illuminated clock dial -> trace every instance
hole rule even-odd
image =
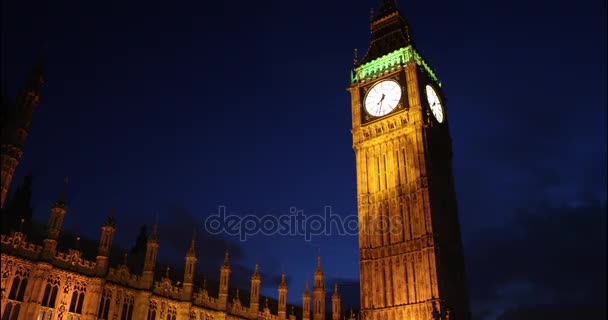
[[[367,94],[364,102],[367,113],[375,117],[383,116],[394,110],[400,101],[402,93],[401,86],[396,81],[390,80],[384,80],[374,85]]]
[[[434,88],[430,85],[426,85],[426,94],[428,103],[432,113],[436,120],[440,123],[442,123],[444,119],[443,109],[442,106],[441,101],[437,93]]]

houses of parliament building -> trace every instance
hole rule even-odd
[[[370,46],[361,59],[356,52],[350,83],[353,148],[355,152],[359,225],[360,309],[358,320],[470,320],[470,315],[462,246],[452,171],[452,152],[446,103],[441,84],[433,70],[421,57],[412,38],[409,25],[401,15],[395,0],[384,0],[376,12],[372,13]],[[337,285],[329,299],[319,257],[311,291],[307,285],[302,297],[302,312],[287,307],[287,285],[284,274],[278,286],[278,299],[269,306],[268,298],[260,299],[261,276],[257,265],[252,276],[248,296],[242,301],[239,292],[230,287],[231,270],[229,252],[219,264],[219,284],[211,288],[195,274],[197,261],[195,241],[184,245],[185,259],[183,278],[171,279],[168,269],[162,271],[157,262],[160,243],[158,225],[140,241],[140,257],[135,265],[116,257],[112,243],[115,231],[115,219],[111,213],[102,226],[99,240],[91,247],[80,246],[77,239],[71,246],[61,245],[62,222],[68,211],[64,193],[50,209],[48,223],[36,238],[27,226],[32,223],[22,198],[27,198],[29,178],[8,197],[8,190],[20,159],[43,81],[42,66],[35,67],[14,102],[2,98],[3,107],[12,104],[2,116],[2,142],[1,146],[3,230],[1,237],[1,320],[269,320],[307,320],[344,319]]]
[[[43,240],[39,243],[29,241],[24,226],[31,217],[31,209],[27,214],[31,179],[28,175],[23,185],[15,191],[10,201],[6,199],[7,190],[21,155],[32,115],[38,103],[40,89],[43,82],[42,65],[33,69],[26,83],[9,112],[3,115],[2,154],[2,215],[3,228],[10,231],[1,235],[1,320],[98,320],[177,320],[181,319],[198,320],[263,320],[295,320],[294,310],[287,311],[287,285],[284,273],[278,287],[278,300],[271,313],[268,300],[260,301],[261,276],[257,264],[251,278],[251,286],[247,305],[241,303],[241,296],[238,291],[230,290],[230,259],[227,251],[219,270],[219,285],[216,296],[207,291],[206,281],[194,284],[197,259],[195,239],[185,251],[184,277],[177,281],[169,277],[169,267],[163,275],[156,264],[159,247],[158,224],[145,241],[142,259],[135,259],[142,264],[130,269],[126,259],[112,263],[113,248],[112,243],[115,231],[115,217],[111,213],[101,227],[101,235],[96,250],[94,260],[86,260],[77,238],[74,246],[64,251],[58,250],[62,224],[67,208],[64,192],[50,210],[50,215]],[[303,303],[310,310],[311,299],[316,311],[312,316],[316,319],[324,320],[326,289],[319,256],[311,297],[308,286],[303,295]],[[332,297],[332,320],[340,320],[340,296],[335,285]],[[302,312],[302,319],[311,319],[310,311]],[[3,105],[11,102],[5,99]]]

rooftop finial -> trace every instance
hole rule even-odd
[[[226,248],[224,263],[223,262],[223,267],[229,267],[229,250],[227,249]]]
[[[109,226],[114,227],[115,225],[115,208],[112,208],[110,214],[107,219],[105,223],[104,222],[104,226]]]
[[[169,278],[169,274],[170,268],[171,267],[167,266],[166,269],[165,277],[168,278]]]
[[[190,248],[189,249],[187,253],[187,256],[190,257],[194,257],[196,256],[195,241],[195,231],[194,233],[191,242]]]
[[[123,263],[125,266],[128,264],[128,254],[126,251],[124,254]]]
[[[321,265],[321,257],[319,254],[317,261],[317,272],[323,271],[322,270]]]
[[[158,222],[156,222],[153,228],[152,235],[151,233],[150,240],[156,240],[154,241],[158,240]]]

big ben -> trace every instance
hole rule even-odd
[[[400,14],[395,0],[384,0],[371,22],[371,38],[368,50],[361,60],[356,59],[349,90],[351,94],[353,147],[356,157],[359,228],[361,309],[362,320],[423,319],[470,319],[470,314],[462,245],[452,170],[452,152],[446,101],[441,85],[435,73],[419,54],[412,38],[408,23]]]

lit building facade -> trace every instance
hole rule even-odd
[[[278,286],[277,310],[270,310],[267,297],[263,306],[259,304],[261,279],[257,264],[251,279],[249,305],[242,304],[239,291],[230,289],[230,259],[227,251],[219,271],[220,278],[217,296],[211,296],[206,287],[206,281],[195,287],[194,276],[197,261],[195,240],[186,252],[183,278],[179,281],[169,278],[169,268],[159,281],[155,281],[154,273],[159,247],[158,229],[156,225],[147,241],[142,273],[138,274],[130,271],[126,262],[115,267],[108,266],[115,228],[114,216],[110,215],[102,227],[101,235],[95,261],[83,259],[83,252],[76,248],[61,253],[57,248],[61,225],[67,211],[65,203],[61,198],[51,209],[46,239],[40,244],[28,242],[24,233],[19,231],[1,235],[1,294],[2,320],[61,320],[116,320],[238,320],[295,320],[294,308],[287,310],[287,284],[284,273]],[[319,265],[315,274],[315,306],[324,308],[319,299],[325,296],[323,276]],[[333,297],[332,318],[340,319],[340,300],[337,289]],[[313,320],[323,320],[326,312],[315,312]]]
[[[157,260],[160,244],[157,224],[147,239],[140,273],[130,269],[125,255],[124,263],[111,267],[110,260],[115,229],[115,220],[112,212],[102,226],[94,261],[85,259],[85,253],[76,245],[67,251],[58,249],[62,225],[68,210],[64,192],[52,207],[44,238],[40,243],[29,241],[23,226],[31,216],[31,212],[23,216],[21,207],[16,206],[10,216],[3,210],[3,221],[14,227],[0,236],[1,262],[0,320],[215,320],[295,320],[294,308],[287,308],[287,282],[283,273],[277,291],[277,304],[270,307],[268,298],[260,305],[261,276],[257,264],[252,276],[248,304],[242,304],[238,289],[230,287],[230,258],[227,251],[219,270],[219,285],[216,296],[207,291],[206,279],[199,284],[194,283],[197,260],[195,240],[186,251],[183,278],[171,280],[168,267],[163,277],[158,273]],[[43,76],[39,65],[34,70],[11,112],[3,115],[2,166],[2,205],[20,157],[33,112],[38,102]],[[318,300],[325,297],[324,278],[319,259],[315,279],[315,306],[326,306]],[[333,311],[340,313],[340,299],[336,292]],[[316,312],[313,320],[325,320],[324,308],[322,312]],[[20,198],[19,192],[15,192],[12,199]],[[27,176],[26,184],[31,183],[31,177]]]
[[[376,14],[372,14],[370,46],[361,60],[355,55],[355,65],[351,76],[352,136],[356,159],[359,227],[361,312],[361,320],[378,320],[405,319],[411,320],[470,319],[470,315],[462,246],[452,171],[452,155],[447,113],[441,85],[434,72],[420,56],[412,39],[408,23],[400,14],[395,0],[384,0]]]

